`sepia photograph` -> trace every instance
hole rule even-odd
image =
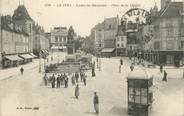
[[[184,116],[184,0],[0,0],[0,116]]]

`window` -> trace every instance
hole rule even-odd
[[[173,36],[174,34],[174,29],[172,28],[168,28],[167,31],[167,35],[169,36]]]
[[[174,48],[174,41],[172,40],[168,40],[166,43],[167,50],[173,50]]]
[[[181,46],[180,44],[181,48],[184,48],[184,41],[181,41]]]
[[[30,34],[32,30],[32,25],[30,24],[29,26],[30,30]]]
[[[160,47],[160,43],[158,41],[154,43],[154,49],[159,49]]]
[[[124,39],[125,38],[121,37],[121,41],[124,41]]]
[[[120,47],[119,43],[118,45],[117,43],[117,47]]]
[[[109,29],[113,28],[111,26],[111,25],[109,25]]]
[[[61,38],[60,36],[59,41],[62,42],[62,37]]]
[[[117,37],[117,41],[121,40],[119,38],[119,37]]]
[[[173,64],[174,62],[174,56],[170,55],[167,55],[167,62],[166,60],[167,64]]]
[[[58,42],[58,38],[59,37],[55,36],[55,42]]]
[[[64,37],[64,42],[66,42],[66,37]]]
[[[121,47],[124,48],[124,44],[122,42]]]

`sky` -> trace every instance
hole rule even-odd
[[[156,4],[160,9],[160,0],[0,0],[0,13],[4,15],[8,14],[12,15],[14,11],[18,6],[20,4],[24,4],[28,11],[30,15],[35,22],[44,27],[44,29],[49,33],[50,29],[56,26],[61,26],[66,27],[68,28],[71,24],[77,34],[83,36],[87,36],[90,34],[90,30],[97,24],[101,22],[103,22],[104,18],[115,17],[116,17],[118,14],[120,18],[128,9],[135,7],[144,8],[142,9],[148,10]],[[94,7],[96,6],[91,6],[92,4],[102,5],[102,6]],[[66,4],[66,6],[65,7],[62,5]],[[123,6],[118,6],[118,5],[122,5]],[[82,6],[79,5],[84,5]]]

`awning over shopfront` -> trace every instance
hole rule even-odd
[[[38,57],[32,53],[29,54],[34,58]]]
[[[52,46],[51,49],[58,49],[56,50],[61,49],[66,49],[68,47],[64,46]]]
[[[45,53],[49,54],[48,50],[45,50],[44,49]]]
[[[52,46],[51,49],[59,49],[59,47],[57,46]]]
[[[34,57],[28,54],[21,54],[20,57],[26,59],[32,59]]]
[[[48,55],[49,54],[47,50],[41,50],[43,54],[44,53],[46,55]]]
[[[17,55],[9,55],[4,57],[7,59],[13,61],[20,61],[24,60]]]
[[[116,49],[114,48],[104,48],[104,50],[103,48],[101,52],[104,53],[111,53]]]

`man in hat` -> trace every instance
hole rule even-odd
[[[94,92],[94,98],[93,99],[94,107],[96,114],[99,114],[99,99],[97,93],[98,92]]]

